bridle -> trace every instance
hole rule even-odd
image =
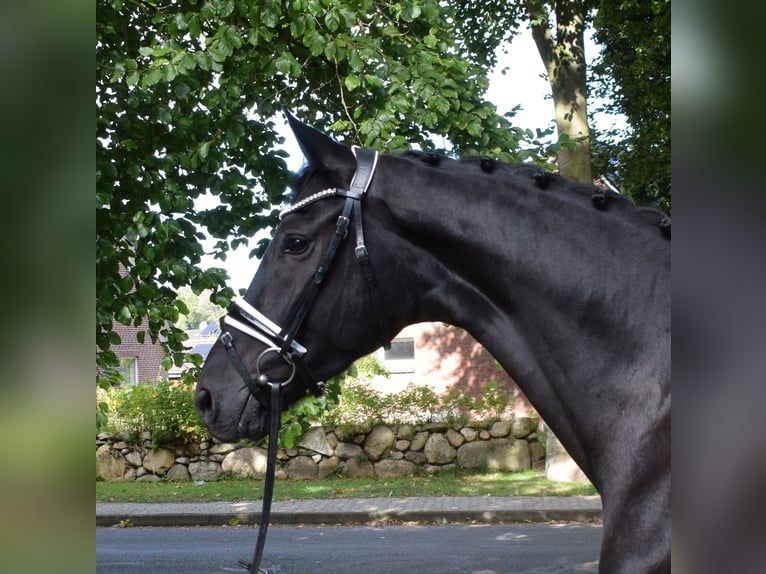
[[[322,284],[352,223],[356,241],[354,252],[375,309],[384,347],[389,348],[391,335],[380,294],[370,262],[369,253],[365,243],[362,214],[362,202],[375,172],[378,156],[378,152],[353,146],[352,150],[356,160],[356,169],[348,189],[332,188],[317,192],[280,212],[280,219],[320,200],[333,197],[344,197],[345,201],[336,225],[335,234],[312,277],[293,306],[283,327],[272,321],[241,297],[235,299],[221,319],[221,341],[231,361],[253,397],[262,405],[270,405],[270,422],[266,480],[264,488],[263,508],[255,552],[252,563],[239,562],[253,574],[267,574],[259,567],[268,526],[275,471],[281,408],[281,395],[287,387],[295,381],[303,386],[305,391],[320,396],[325,388],[325,383],[314,377],[304,360],[308,350],[295,339],[312,307]],[[254,364],[256,376],[252,376],[237,350],[229,327],[266,345]],[[262,360],[270,353],[277,354],[291,367],[291,374],[282,382],[273,382],[261,369]],[[266,388],[269,396],[264,396]]]

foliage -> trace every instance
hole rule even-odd
[[[151,432],[152,440],[155,445],[166,440],[199,440],[206,435],[205,427],[195,408],[193,388],[185,383],[162,380],[153,384],[149,383],[123,387],[117,387],[106,392],[110,410],[109,429],[115,431],[124,431],[134,434],[146,431]]]
[[[530,5],[558,15],[564,7],[581,8],[587,24],[598,6],[597,37],[606,47],[600,74],[615,81],[609,85],[618,109],[630,117],[630,141],[617,153],[617,138],[597,150],[601,167],[618,165],[617,183],[636,198],[669,202],[668,127],[667,2],[638,3],[633,0],[479,1],[395,0],[391,2],[307,0],[249,2],[245,0],[161,0],[146,2],[96,1],[96,356],[102,377],[117,382],[114,322],[144,327],[138,338],[161,342],[167,350],[166,368],[188,362],[178,321],[191,310],[177,292],[187,286],[196,296],[209,289],[209,301],[224,308],[234,296],[223,268],[202,269],[203,241],[212,241],[212,254],[223,261],[231,248],[249,244],[253,257],[262,254],[268,240],[250,244],[257,231],[273,227],[288,175],[275,118],[283,104],[342,141],[388,151],[417,146],[430,149],[440,146],[455,154],[483,154],[506,160],[540,160],[543,151],[533,132],[517,129],[483,98],[497,47],[515,34],[524,22],[543,23],[529,15]],[[209,208],[197,200],[207,193],[218,202]]]
[[[442,407],[448,414],[448,419],[456,421],[465,421],[471,419],[488,421],[493,420],[499,420],[512,409],[514,402],[513,396],[504,389],[501,383],[496,380],[490,380],[485,385],[482,395],[476,398],[466,394],[462,388],[453,387],[442,399]]]
[[[183,333],[178,327],[179,315],[188,314],[187,305],[175,295],[180,288],[188,285],[196,295],[209,288],[212,302],[225,307],[235,293],[225,286],[226,274],[221,268],[201,269],[202,240],[213,239],[213,255],[224,260],[229,249],[247,244],[257,231],[273,226],[288,176],[274,119],[283,104],[345,142],[396,151],[414,145],[432,149],[435,134],[446,137],[453,153],[479,153],[516,161],[534,153],[517,149],[524,135],[482,98],[488,84],[485,69],[469,58],[451,26],[453,11],[435,0],[398,0],[388,3],[305,0],[251,2],[244,0],[160,0],[156,2],[96,1],[96,175],[97,344],[99,365],[107,379],[115,380],[116,357],[110,348],[120,340],[113,328],[114,322],[144,326],[151,340],[161,340],[169,352],[167,366],[184,364]],[[195,201],[207,192],[219,203],[207,209]],[[252,255],[262,254],[266,240],[253,247]]]
[[[341,393],[345,380],[368,380],[374,376],[379,375],[387,376],[388,374],[373,354],[358,360],[346,371],[328,381],[323,395],[319,397],[307,396],[289,406],[282,414],[279,440],[282,448],[294,448],[298,443],[302,435],[314,424],[329,422],[333,413],[341,409]]]
[[[177,291],[178,299],[185,304],[189,313],[185,315],[181,315],[177,324],[178,328],[188,330],[193,329],[197,329],[202,322],[217,322],[221,316],[225,313],[225,309],[211,299],[212,291],[206,290],[198,294],[194,293],[190,287],[184,286]]]
[[[588,112],[591,118],[595,112],[626,116],[629,128],[595,132],[590,125],[591,158],[594,175],[606,175],[627,195],[640,204],[655,205],[670,212],[671,205],[670,132],[670,0],[486,0],[452,0],[458,17],[455,21],[465,52],[489,66],[495,64],[495,52],[529,22],[538,43],[552,41],[557,50],[563,47],[561,41],[570,28],[563,26],[566,14],[578,13],[586,26],[593,30],[595,40],[601,45],[601,52],[594,66],[587,71],[588,100],[595,96],[607,101],[598,110],[589,105]],[[559,100],[554,84],[556,75],[549,67],[546,71],[552,87],[554,101]],[[584,54],[573,53],[579,67],[585,69]],[[568,60],[560,54],[547,60],[556,64]],[[564,135],[559,128],[559,145]]]
[[[597,63],[593,69],[593,92],[607,101],[602,111],[625,114],[629,127],[625,130],[615,130],[601,134],[593,157],[594,165],[601,173],[611,175],[620,189],[639,203],[655,205],[669,212],[671,207],[670,97],[671,65],[670,45],[671,39],[670,19],[671,5],[670,0],[633,1],[619,0],[600,0],[594,22],[595,38],[603,47]]]

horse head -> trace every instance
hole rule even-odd
[[[282,383],[282,407],[288,406],[309,392],[321,394],[325,379],[341,372],[358,358],[391,339],[382,292],[376,287],[389,266],[381,253],[369,253],[366,239],[378,240],[380,233],[376,218],[366,211],[363,229],[362,206],[371,202],[369,188],[375,173],[377,153],[342,145],[285,113],[307,162],[295,186],[294,203],[280,214],[281,222],[244,297],[237,298],[222,321],[222,334],[208,355],[197,385],[196,406],[212,435],[222,440],[257,439],[267,434],[270,396],[263,388],[267,382]]]

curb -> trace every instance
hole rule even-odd
[[[272,507],[270,525],[333,525],[392,522],[463,523],[467,522],[488,524],[536,522],[586,522],[600,520],[602,516],[600,496],[583,496],[579,497],[491,497],[487,498],[465,497],[448,498],[350,499],[330,501],[276,501]],[[260,502],[142,504],[120,504],[108,503],[96,504],[96,526],[109,527],[129,524],[133,526],[189,526],[258,525],[261,517]]]

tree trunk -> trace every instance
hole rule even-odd
[[[527,13],[530,19],[532,34],[548,75],[551,86],[555,111],[555,116],[560,148],[558,154],[559,169],[563,175],[577,181],[592,182],[590,155],[589,132],[586,109],[586,70],[584,50],[584,8],[581,0],[551,0],[556,19],[556,33],[554,37],[545,0],[526,0]]]

